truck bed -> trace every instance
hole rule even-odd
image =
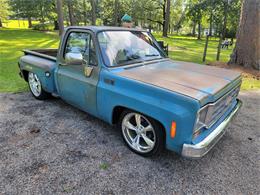
[[[58,49],[34,49],[30,50],[23,50],[24,54],[27,55],[27,54],[40,57],[43,58],[54,61],[56,61],[56,57],[58,52]]]

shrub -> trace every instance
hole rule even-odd
[[[54,25],[51,23],[38,23],[40,24],[36,24],[32,26],[33,31],[34,30],[45,31],[50,31],[54,29]]]

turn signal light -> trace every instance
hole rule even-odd
[[[171,125],[171,129],[170,134],[171,138],[174,138],[176,134],[176,122],[173,121]]]

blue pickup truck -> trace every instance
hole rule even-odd
[[[237,98],[241,83],[241,75],[233,71],[191,63],[172,60],[168,58],[163,50],[151,34],[143,30],[115,27],[98,27],[94,26],[82,27],[71,27],[67,28],[62,36],[59,49],[46,49],[24,50],[25,55],[20,58],[19,62],[20,74],[28,84],[31,92],[34,97],[40,100],[46,99],[52,95],[58,96],[70,104],[109,123],[118,125],[127,146],[134,152],[143,156],[148,156],[157,154],[165,148],[176,152],[186,157],[199,158],[205,155],[215,145],[225,132],[225,128],[243,103]]]

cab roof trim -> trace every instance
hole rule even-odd
[[[70,26],[65,28],[67,29],[65,30],[74,29],[81,29],[90,30],[96,33],[102,31],[114,30],[115,31],[137,31],[146,32],[146,30],[145,29],[129,28],[120,27],[104,26]]]

